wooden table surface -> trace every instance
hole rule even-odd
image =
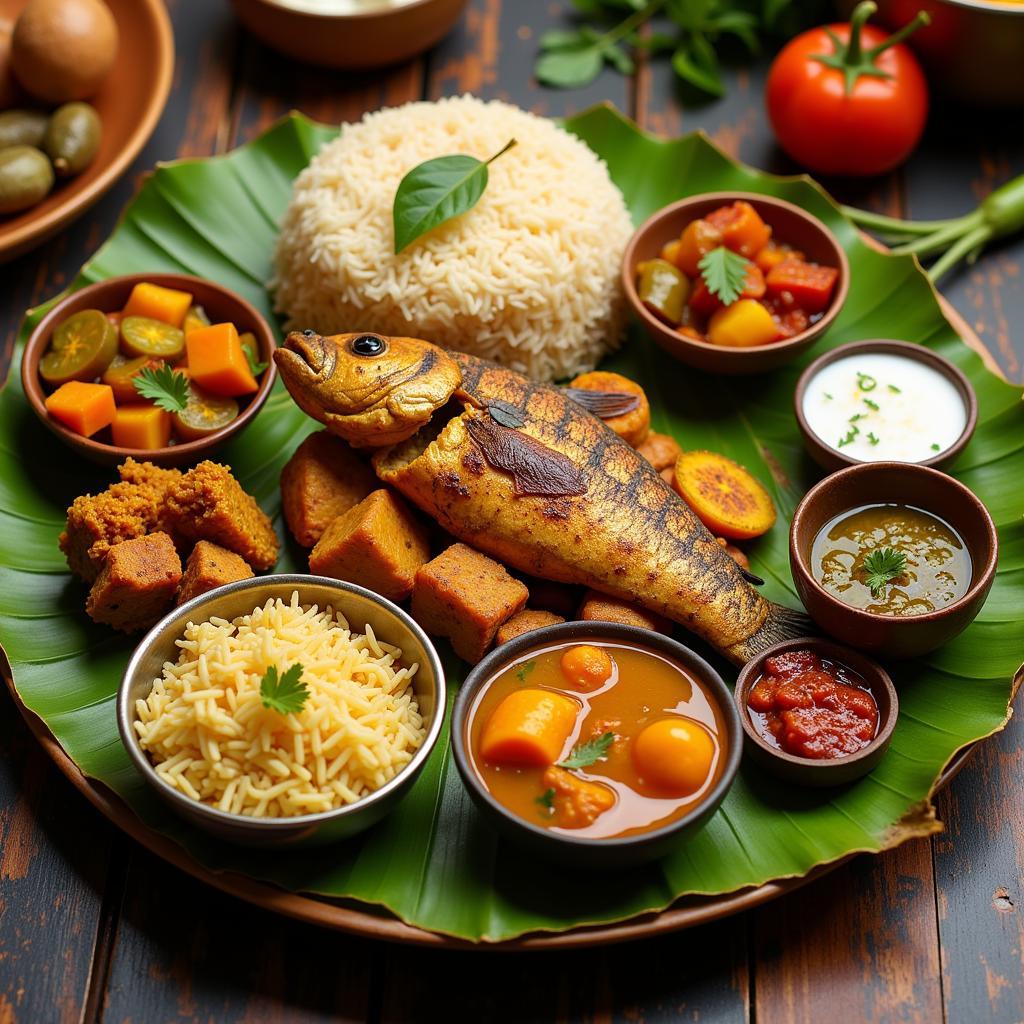
[[[857,1021],[1024,1021],[1024,731],[1018,719],[981,749],[936,803],[946,833],[879,856],[858,858],[811,886],[752,912],[689,932],[615,948],[558,954],[457,954],[387,946],[280,919],[208,888],[159,861],[112,828],[48,762],[4,694],[0,711],[0,1022],[87,1022],[448,1021]],[[766,170],[794,170],[774,145],[762,111],[763,65],[731,72],[728,98],[707,105],[678,89],[664,64],[641,68],[633,81],[607,70],[590,88],[567,92],[540,89],[530,74],[538,34],[563,22],[567,0],[472,0],[461,26],[427,57],[382,73],[328,73],[304,68],[270,53],[239,29],[226,0],[169,0],[179,54],[172,96],[153,138],[124,180],[93,210],[50,244],[1,269],[0,337],[7,366],[22,311],[61,289],[109,233],[144,171],[157,161],[222,152],[255,135],[290,108],[327,121],[351,120],[379,106],[461,92],[506,99],[540,113],[558,116],[607,99],[652,131],[675,134],[701,128],[732,155]],[[941,101],[922,147],[901,171],[869,184],[828,183],[841,198],[894,214],[936,219],[966,211],[998,184],[1024,171],[1024,137],[1008,118],[957,109]],[[976,266],[947,279],[943,288],[1013,381],[1023,380],[1024,239],[992,249]]]

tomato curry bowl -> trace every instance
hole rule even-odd
[[[704,824],[725,797],[738,768],[742,744],[741,725],[728,688],[708,663],[673,639],[641,628],[601,622],[572,622],[533,631],[497,648],[474,669],[458,692],[450,731],[456,764],[468,790],[489,821],[504,834],[548,859],[599,868],[657,858]]]

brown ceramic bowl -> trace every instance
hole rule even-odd
[[[232,0],[236,13],[245,26],[267,46],[303,63],[347,70],[379,67],[404,61],[431,47],[450,31],[469,0],[412,0],[401,5],[351,14],[316,13],[287,6],[277,0]]]
[[[879,462],[848,467],[822,480],[806,494],[794,513],[790,535],[790,563],[797,591],[809,614],[822,629],[842,642],[875,655],[905,658],[921,655],[938,648],[962,632],[979,614],[994,580],[999,544],[993,520],[982,502],[962,483],[932,468],[907,463]],[[973,571],[970,587],[963,597],[945,608],[921,615],[901,617],[872,613],[849,606],[823,588],[813,575],[810,559],[813,542],[821,528],[835,516],[868,504],[899,503],[918,507],[943,519],[961,535],[971,555]]]
[[[845,253],[835,236],[820,220],[791,203],[765,195],[739,192],[718,192],[703,194],[678,201],[656,212],[635,232],[625,251],[622,267],[622,284],[629,303],[651,337],[659,346],[684,363],[709,372],[732,375],[754,374],[774,369],[790,361],[807,348],[832,324],[842,309],[849,287],[849,264]],[[832,303],[818,322],[792,338],[767,345],[745,348],[719,346],[685,337],[649,311],[640,300],[635,284],[637,267],[641,262],[657,257],[665,244],[679,237],[689,223],[723,205],[745,199],[773,229],[773,237],[802,251],[810,260],[840,269]]]
[[[93,163],[78,176],[57,185],[41,203],[16,215],[0,216],[0,261],[8,260],[44,241],[90,207],[122,176],[152,134],[166,102],[174,70],[174,38],[163,0],[105,0],[118,24],[119,46],[116,62],[97,94],[88,101],[97,109],[102,121],[102,141]],[[5,23],[13,23],[27,0],[0,0],[0,32]],[[18,105],[33,106],[33,100],[21,96]]]
[[[23,389],[34,412],[46,427],[76,452],[93,461],[106,465],[116,465],[131,457],[164,466],[193,464],[207,457],[238,433],[254,418],[270,393],[277,375],[273,357],[275,342],[270,326],[251,304],[233,292],[213,282],[183,274],[141,273],[110,278],[65,295],[46,314],[31,333],[22,358],[21,377]],[[215,323],[229,321],[235,324],[240,333],[250,331],[255,335],[260,349],[260,360],[268,365],[261,378],[259,388],[240,409],[239,416],[229,425],[203,438],[154,450],[124,448],[102,441],[110,435],[107,429],[89,439],[76,434],[49,416],[44,404],[48,392],[38,372],[39,361],[47,349],[53,332],[64,319],[81,310],[95,308],[107,312],[122,309],[135,284],[144,281],[191,292]]]
[[[867,774],[878,764],[888,747],[898,718],[898,697],[890,676],[877,662],[850,648],[819,638],[806,637],[786,641],[772,646],[743,667],[737,679],[734,695],[745,738],[745,748],[750,758],[760,766],[789,782],[815,787],[844,785]],[[748,693],[761,677],[766,658],[786,652],[810,649],[821,658],[846,666],[861,677],[878,705],[879,718],[876,736],[869,744],[855,754],[828,760],[807,758],[793,755],[774,746],[763,738],[753,724],[747,705]]]
[[[826,443],[810,427],[804,414],[803,407],[806,391],[816,375],[824,368],[840,359],[859,353],[885,353],[912,358],[940,372],[953,384],[963,401],[967,416],[965,428],[954,444],[931,458],[914,464],[937,467],[949,464],[966,448],[976,428],[978,413],[977,399],[972,385],[963,373],[950,361],[922,345],[896,340],[866,340],[847,343],[829,351],[812,362],[800,376],[794,394],[794,413],[808,453],[821,467],[830,472],[846,467],[864,464]]]

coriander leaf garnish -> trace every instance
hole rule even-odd
[[[523,683],[529,674],[536,668],[536,661],[531,659],[523,664],[516,673],[517,678]]]
[[[615,737],[613,732],[609,731],[599,737],[576,745],[564,761],[558,762],[558,766],[570,770],[585,768],[606,757]]]
[[[397,255],[430,230],[472,209],[483,195],[488,183],[488,165],[517,144],[513,138],[503,148],[484,162],[465,153],[438,157],[417,165],[404,176],[397,189],[393,204],[394,251]]]
[[[867,407],[874,411],[878,411],[880,407],[877,403],[872,400],[868,398],[861,399]]]
[[[716,297],[725,305],[729,305],[738,299],[745,287],[749,263],[747,259],[723,246],[719,246],[706,254],[698,263],[704,282],[709,292]]]
[[[892,384],[887,385],[889,391],[897,394],[902,393],[902,389]]]
[[[165,364],[157,368],[145,367],[133,378],[133,386],[140,396],[152,400],[157,407],[171,413],[180,413],[187,407],[189,396],[188,381],[184,375],[176,372]]]
[[[857,376],[858,388],[863,391],[868,392],[874,390],[878,384],[876,380],[873,376],[861,372],[857,372]]]
[[[870,589],[873,598],[879,598],[885,585],[903,574],[906,570],[906,557],[904,553],[890,547],[875,549],[865,557],[863,564],[865,575],[865,583]]]
[[[861,419],[865,418],[866,414],[862,413],[856,413],[849,418],[848,422],[852,424],[856,422]]]
[[[872,431],[867,434],[867,438],[871,445],[877,445],[880,440]]]
[[[258,361],[257,357],[257,353],[253,345],[248,342],[242,342],[242,348],[244,353],[250,370],[253,376],[258,378],[268,367],[268,363],[264,361]]]
[[[534,802],[540,807],[549,815],[553,814],[555,809],[554,806],[555,788],[548,788],[540,795],[534,798]]]
[[[937,443],[932,443],[930,447],[931,447],[931,450],[935,451],[939,451],[941,450],[941,446]]]
[[[824,393],[823,392],[824,396],[827,400],[833,400],[833,396],[831,393],[825,392]]]
[[[840,438],[838,442],[838,447],[840,448],[853,442],[856,436],[860,433],[859,428],[855,425],[853,425],[844,437]]]
[[[279,676],[277,667],[272,665],[267,668],[260,685],[260,695],[263,706],[284,715],[298,713],[302,708],[309,695],[308,687],[301,680],[303,666],[297,662]]]

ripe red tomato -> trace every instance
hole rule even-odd
[[[852,23],[835,24],[806,31],[789,42],[774,59],[767,82],[766,100],[769,117],[781,147],[795,160],[818,173],[844,175],[874,175],[890,170],[905,160],[920,140],[928,114],[928,92],[924,74],[910,50],[899,42],[877,50],[888,41],[885,32],[864,23],[858,7]]]

